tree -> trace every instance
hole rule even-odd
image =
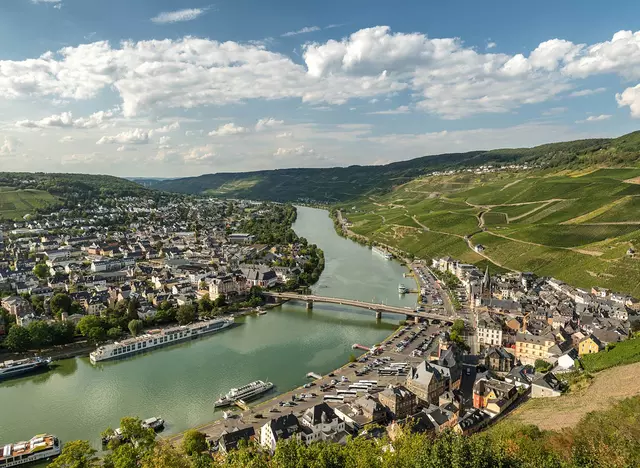
[[[56,293],[50,301],[50,307],[53,314],[58,317],[63,313],[68,313],[71,307],[72,302],[70,297],[66,294],[62,293]]]
[[[207,313],[212,311],[214,306],[213,303],[210,299],[209,294],[205,294],[200,300],[198,304],[198,307],[200,311]]]
[[[94,327],[88,330],[87,338],[91,343],[98,344],[104,342],[106,339],[106,333],[103,327]]]
[[[544,373],[548,371],[552,368],[552,364],[542,359],[537,359],[534,364],[534,365],[536,372],[539,372]]]
[[[179,307],[176,316],[179,324],[184,325],[191,323],[195,320],[196,316],[194,305],[186,304]]]
[[[206,434],[193,429],[187,431],[184,435],[182,442],[182,448],[185,453],[190,456],[195,454],[199,454],[207,449]]]
[[[140,305],[138,300],[139,299],[135,298],[134,299],[130,299],[127,305],[127,312],[128,318],[133,320],[138,318],[138,310]]]
[[[34,265],[33,271],[36,276],[40,279],[42,280],[46,279],[49,275],[49,269],[46,264],[42,263],[41,263]]]
[[[23,327],[19,326],[13,326],[9,331],[8,335],[4,341],[4,344],[10,351],[19,352],[27,351],[31,345],[31,338],[29,333],[27,329]]]
[[[95,456],[96,450],[92,448],[88,441],[82,440],[76,440],[64,444],[61,455],[50,464],[49,463],[49,468],[91,468],[99,466],[98,458]]]
[[[143,329],[143,322],[139,320],[135,319],[137,320],[131,320],[128,324],[128,328],[131,333],[133,336],[137,336]]]
[[[50,326],[46,322],[37,320],[39,321],[34,321],[28,324],[26,328],[29,334],[31,342],[31,345],[39,349],[51,345],[53,341],[52,330]]]
[[[223,294],[219,294],[217,298],[214,301],[214,306],[220,308],[225,306],[226,304],[226,296]]]
[[[112,340],[116,340],[120,338],[122,335],[122,329],[118,326],[110,328],[107,332],[107,337]]]
[[[98,327],[103,328],[103,324],[102,320],[98,317],[93,315],[87,315],[82,318],[78,323],[77,328],[78,330],[83,336],[87,337],[91,329]]]
[[[196,468],[198,465],[193,464],[169,443],[158,443],[142,460],[141,468]],[[207,464],[199,465],[205,467],[211,467],[211,459],[209,458]]]

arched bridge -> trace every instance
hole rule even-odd
[[[429,319],[434,319],[446,321],[453,321],[451,317],[442,314],[438,314],[431,312],[418,312],[412,309],[407,308],[376,303],[371,303],[357,300],[313,295],[306,295],[291,293],[264,292],[263,294],[268,297],[306,302],[308,309],[312,307],[313,302],[317,302],[334,304],[351,306],[376,311],[376,318],[380,318],[382,313],[390,313],[403,315],[409,317]]]

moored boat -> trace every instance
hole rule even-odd
[[[405,294],[409,292],[409,290],[405,285],[401,284],[399,284],[398,288],[398,292],[401,294]]]
[[[269,391],[274,387],[273,383],[259,380],[238,388],[232,388],[225,396],[221,396],[215,403],[215,406],[222,407],[231,405],[240,400],[246,401],[257,397]]]
[[[219,331],[231,326],[234,322],[234,318],[224,318],[198,322],[184,326],[180,326],[159,330],[152,331],[140,336],[109,344],[98,347],[94,352],[90,353],[90,360],[93,365],[100,361],[116,359],[151,350],[163,346],[197,338],[201,336]]]
[[[38,434],[28,441],[24,441],[11,444],[7,444],[0,448],[0,467],[10,467],[21,466],[29,463],[49,460],[61,454],[62,444],[57,437],[47,434]]]
[[[0,364],[0,381],[6,379],[17,377],[21,375],[47,369],[51,362],[51,358],[33,357],[35,358],[30,358],[18,360],[7,360]]]

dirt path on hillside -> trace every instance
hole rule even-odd
[[[622,399],[640,394],[640,387],[637,382],[640,375],[640,362],[624,366],[620,366],[597,373],[593,382],[588,388],[579,392],[566,395],[556,398],[546,398],[531,400],[516,410],[509,416],[508,420],[534,424],[544,430],[557,430],[562,428],[575,426],[581,418],[590,412],[606,409]]]

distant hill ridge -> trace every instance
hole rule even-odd
[[[433,155],[379,166],[357,166],[326,168],[298,168],[269,170],[241,173],[227,173],[205,174],[200,176],[165,180],[145,180],[143,185],[155,189],[189,194],[206,193],[216,196],[281,201],[311,200],[329,202],[347,201],[371,193],[379,193],[433,171],[478,166],[485,164],[534,164],[549,168],[560,167],[574,167],[605,164],[609,166],[638,165],[640,153],[640,130],[614,139],[590,139],[547,144],[529,148],[502,149]]]

